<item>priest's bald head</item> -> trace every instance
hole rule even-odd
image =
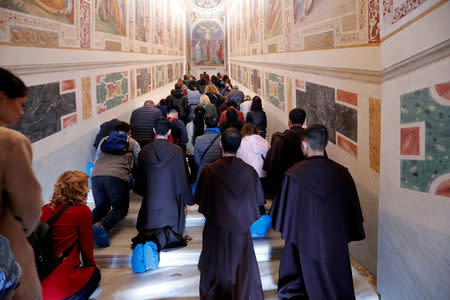
[[[232,127],[225,130],[221,137],[221,141],[220,143],[222,150],[222,155],[225,156],[235,156],[238,149],[239,149],[241,142],[242,138],[239,131],[236,128]]]
[[[328,140],[328,134],[327,129],[325,126],[318,124],[314,124],[309,126],[305,129],[301,139],[301,143],[302,151],[306,157],[309,157],[319,155],[323,156],[325,152],[325,148],[327,144]]]

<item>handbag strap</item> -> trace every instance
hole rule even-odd
[[[213,140],[211,143],[206,149],[202,156],[200,161],[202,161],[208,151],[218,138],[220,135],[221,134],[217,134],[217,135]]]
[[[58,218],[66,209],[70,207],[70,205],[67,205],[63,207],[48,220],[47,223],[49,226],[53,225],[53,224]]]

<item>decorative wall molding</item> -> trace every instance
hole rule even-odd
[[[447,40],[415,55],[382,70],[382,80],[385,81],[398,76],[408,73],[426,65],[430,64],[436,61],[444,58],[450,56],[450,39]]]
[[[258,68],[267,67],[290,71],[306,73],[319,75],[345,79],[350,79],[356,81],[366,82],[370,83],[381,84],[381,71],[366,70],[347,68],[341,68],[327,67],[315,66],[300,64],[292,64],[274,63],[270,63],[262,61],[250,61],[231,59],[231,63],[243,64],[248,65],[254,66]]]
[[[170,59],[160,60],[155,59],[151,60],[132,60],[97,62],[73,63],[47,64],[23,65],[15,65],[7,66],[8,70],[12,72],[17,75],[28,75],[50,73],[71,71],[78,70],[84,70],[119,67],[127,67],[135,65],[163,64],[171,64],[179,62],[185,62],[185,59]]]

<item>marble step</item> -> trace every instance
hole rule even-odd
[[[91,297],[90,299],[118,299],[182,299],[187,300],[199,298],[198,286],[200,279],[200,273],[197,269],[196,265],[183,265],[185,266],[162,267],[156,270],[139,274],[135,274],[130,268],[102,269],[102,279],[99,287]],[[277,288],[279,264],[279,260],[273,260],[258,263],[264,295],[264,299],[277,299]],[[359,300],[378,300],[378,297],[374,289],[358,271],[352,267],[353,279],[356,297]]]
[[[96,262],[101,268],[129,268],[132,253],[131,244],[131,240],[137,233],[137,229],[130,227],[125,227],[111,232],[111,243],[110,247],[104,248],[94,248],[94,254]],[[186,247],[160,251],[160,267],[167,267],[189,265],[197,265],[202,247],[202,226],[185,227],[185,235],[189,235],[192,239]],[[280,259],[284,245],[284,241],[280,237],[280,233],[270,230],[265,238],[255,239],[253,240],[256,257],[259,262],[275,259]]]

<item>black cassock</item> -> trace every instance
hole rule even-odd
[[[296,164],[286,172],[281,191],[275,199],[270,212],[273,222],[274,229],[281,232],[286,244],[280,264],[278,295],[280,299],[288,299],[292,297],[299,299],[355,299],[348,248],[348,242],[361,240],[365,238],[363,219],[358,196],[354,182],[348,170],[337,163],[322,156],[313,156]]]
[[[250,225],[259,218],[259,206],[264,204],[264,195],[258,175],[254,169],[237,157],[223,157],[207,165],[202,172],[199,178],[193,202],[199,204],[199,212],[205,216],[206,220],[203,232],[202,251],[198,266],[201,273],[200,282],[200,299],[263,299],[263,294],[259,270],[249,229]]]
[[[158,246],[158,250],[186,245],[182,235],[185,224],[185,214],[184,209],[185,205],[192,205],[192,192],[188,180],[186,165],[182,149],[178,146],[171,143],[165,139],[156,139],[153,143],[149,144],[142,149],[139,155],[138,166],[138,175],[135,186],[135,191],[143,196],[143,200],[138,215],[136,227],[138,231],[138,235],[132,239],[133,244],[132,247],[139,243],[144,243],[147,241],[154,241]]]

